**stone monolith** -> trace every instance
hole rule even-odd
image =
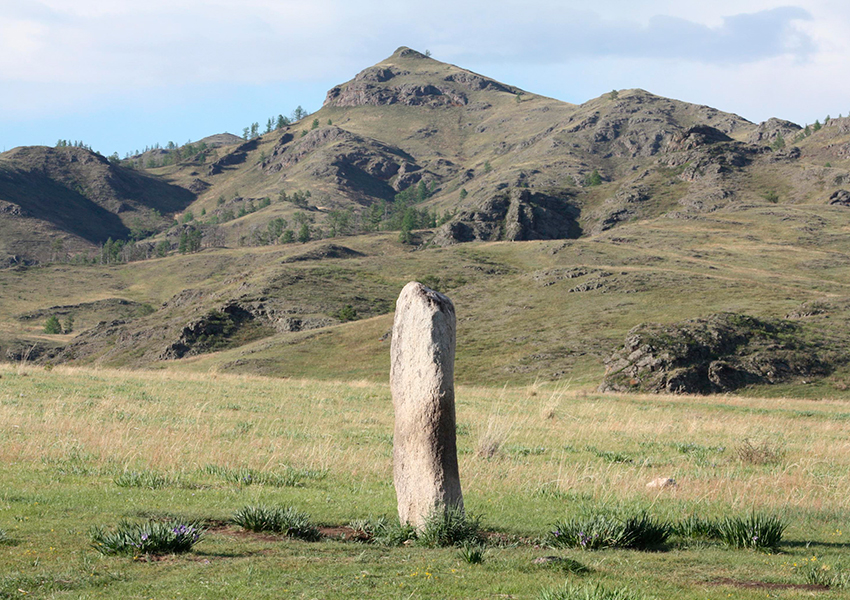
[[[421,528],[430,512],[453,507],[464,508],[458,470],[453,374],[454,369],[456,321],[454,307],[449,298],[415,281],[404,287],[397,301],[392,337],[390,378],[395,416],[394,439],[394,479],[400,521]]]

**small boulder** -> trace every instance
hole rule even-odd
[[[660,477],[653,480],[646,484],[647,489],[659,489],[674,488],[679,486],[674,478],[664,477]]]
[[[829,205],[850,206],[850,191],[841,189],[836,191],[830,196],[829,201]]]

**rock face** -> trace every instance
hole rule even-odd
[[[841,189],[834,192],[830,197],[828,203],[831,205],[850,206],[850,193],[846,190]]]
[[[394,477],[400,521],[421,528],[431,512],[449,507],[464,508],[457,464],[453,371],[454,367],[456,319],[453,304],[449,298],[415,281],[404,287],[397,301],[391,349],[391,387],[395,416],[394,443]]]
[[[606,363],[607,369],[600,391],[635,391],[681,393],[723,393],[751,384],[774,383],[802,376],[823,375],[830,371],[830,365],[820,357],[816,348],[803,340],[796,324],[782,320],[765,320],[734,313],[724,313],[671,325],[643,324],[630,331],[622,348],[616,351]]]
[[[520,241],[546,239],[563,239],[579,237],[581,230],[576,220],[580,212],[576,207],[564,200],[534,193],[522,188],[496,194],[475,208],[462,211],[453,219],[440,228],[432,242],[436,246],[444,246],[471,241],[495,241],[499,240]]]

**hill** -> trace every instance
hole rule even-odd
[[[102,266],[55,264],[0,272],[0,288],[9,299],[0,309],[0,347],[5,357],[140,367],[168,364],[171,368],[249,372],[280,376],[384,378],[393,301],[404,283],[415,278],[449,293],[459,307],[458,378],[469,383],[571,378],[577,385],[597,386],[604,378],[611,389],[720,391],[769,382],[793,394],[841,394],[847,387],[849,248],[844,235],[850,198],[850,119],[834,119],[814,129],[775,119],[759,124],[710,108],[655,96],[642,90],[619,90],[576,106],[540,96],[400,47],[392,56],[331,90],[319,112],[258,137],[230,145],[184,148],[168,164],[139,172],[120,168],[79,149],[18,149],[3,159],[31,177],[5,189],[23,204],[31,185],[60,181],[86,156],[107,183],[119,178],[168,193],[128,194],[121,211],[107,193],[96,206],[127,227],[127,216],[157,210],[170,217],[145,244],[166,250],[151,260]],[[59,336],[42,333],[43,319],[52,314],[75,315],[75,331]],[[61,168],[47,179],[26,161],[27,152],[46,155]],[[616,350],[632,344],[645,361],[638,366]],[[193,235],[201,241],[187,253],[173,253]],[[673,337],[694,340],[682,347],[665,345]]]
[[[109,239],[127,239],[134,233],[139,236],[164,226],[163,215],[182,210],[194,200],[194,193],[146,174],[112,164],[104,157],[85,148],[73,147],[52,148],[42,147],[24,147],[0,154],[0,263],[9,264],[55,260],[69,254],[89,254]]]

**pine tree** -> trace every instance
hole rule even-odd
[[[427,199],[429,194],[427,186],[424,181],[425,180],[420,180],[415,190],[414,197],[414,201],[418,203],[423,201]]]
[[[304,243],[308,242],[311,238],[309,225],[305,221],[301,226],[298,234],[298,238],[297,238],[299,242]]]
[[[57,316],[56,315],[52,315],[47,318],[44,328],[44,333],[49,334],[62,334],[62,327]]]
[[[72,314],[68,314],[65,319],[62,325],[63,332],[67,334],[73,332],[74,322],[74,318]]]

